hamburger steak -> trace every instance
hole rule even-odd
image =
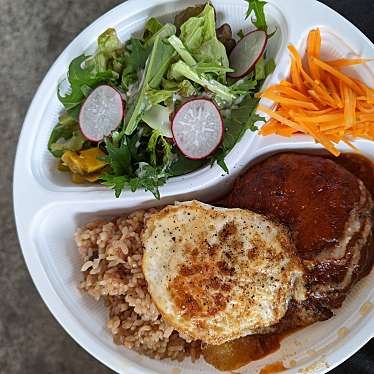
[[[307,280],[308,298],[302,302],[292,301],[285,316],[279,324],[268,330],[260,332],[277,332],[308,325],[317,321],[328,319],[333,315],[333,310],[340,307],[346,296],[354,284],[369,273],[373,266],[374,256],[373,230],[374,224],[374,210],[372,197],[363,182],[337,163],[324,157],[291,153],[281,153],[273,156],[254,166],[235,182],[233,189],[220,205],[252,210],[287,226],[290,230],[299,256],[307,270]]]

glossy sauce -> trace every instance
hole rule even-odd
[[[299,329],[293,329],[281,334],[265,335],[253,335],[240,338],[218,346],[206,346],[203,350],[203,355],[205,360],[219,370],[235,370],[253,361],[258,360],[274,352],[279,349],[282,339]],[[346,153],[337,158],[326,156],[345,168],[358,178],[362,180],[370,192],[374,197],[374,163],[365,157],[357,154]],[[260,374],[267,374],[279,372],[286,370],[281,362],[276,362],[266,366],[260,371]]]
[[[287,370],[287,369],[280,360],[271,364],[266,365],[265,367],[260,370],[259,374],[269,374],[278,373]]]
[[[247,364],[252,361],[258,360],[279,349],[280,345],[281,337],[280,335],[252,335],[244,337],[231,341],[227,342],[221,345],[209,345],[204,348],[202,352],[205,360],[219,370],[226,371],[235,370]]]
[[[345,168],[358,178],[361,179],[367,188],[371,193],[374,197],[374,163],[362,155],[349,153],[345,153],[338,157],[339,158],[327,157],[333,160],[337,163]]]

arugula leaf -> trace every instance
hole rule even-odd
[[[136,187],[143,187],[147,191],[152,192],[156,199],[160,200],[160,193],[158,188],[163,185],[164,185],[167,179],[168,175],[163,169],[157,168],[152,166],[144,162],[139,163],[139,167],[136,172],[137,176],[137,183]]]
[[[64,106],[67,111],[69,111],[73,109],[77,106],[81,104],[85,97],[84,93],[87,89],[87,87],[93,88],[97,85],[105,80],[113,78],[113,71],[105,71],[98,73],[93,73],[94,65],[91,65],[82,67],[82,64],[87,60],[87,56],[81,55],[76,58],[70,63],[68,73],[68,80],[70,84],[71,92],[65,96],[62,96],[60,92],[60,87],[59,85],[57,94],[60,101]],[[82,91],[82,87],[84,87],[84,91]]]
[[[237,36],[240,38],[238,39],[242,39],[245,35],[245,34],[243,29],[241,29],[237,32]]]
[[[225,157],[239,141],[247,129],[254,131],[258,129],[255,125],[256,121],[266,120],[256,114],[256,108],[259,100],[248,95],[247,95],[238,108],[231,110],[230,116],[225,117],[224,120],[225,131],[222,144],[217,152],[210,159],[212,163],[217,162],[222,167],[224,171],[228,173],[228,169],[224,161]]]
[[[255,79],[258,81],[263,80],[266,78],[265,67],[265,62],[263,56],[262,56],[256,64],[255,67]]]
[[[124,88],[128,88],[130,84],[135,83],[138,79],[137,72],[145,67],[146,62],[150,52],[150,48],[145,47],[139,39],[131,38],[126,45],[126,50],[122,58],[122,63],[124,64],[124,68],[122,72],[121,83]]]
[[[114,190],[116,198],[119,198],[121,194],[124,189],[129,183],[129,177],[125,175],[120,175],[120,176],[108,174],[99,177],[100,182],[104,185]]]
[[[150,162],[152,166],[156,167],[157,165],[157,145],[160,143],[163,151],[163,156],[162,165],[164,166],[168,165],[170,156],[171,154],[171,144],[165,140],[165,139],[162,135],[159,130],[153,130],[151,137],[150,137],[148,145],[147,150],[150,154]]]
[[[265,65],[265,77],[273,73],[276,67],[275,61],[272,57],[271,59],[269,59]]]
[[[252,12],[254,12],[256,18],[252,18],[252,23],[259,29],[263,30],[267,33],[267,25],[264,11],[264,7],[267,3],[265,1],[259,0],[246,0],[248,3],[248,9],[246,14],[246,18],[250,17]]]
[[[162,78],[169,66],[175,53],[172,46],[163,42],[158,36],[154,43],[152,51],[147,64],[145,73],[141,88],[138,93],[135,99],[129,106],[125,120],[124,130],[120,133],[123,134],[130,135],[136,128],[144,112],[150,108],[150,104],[145,94],[149,87],[156,89],[160,85]]]
[[[192,160],[187,158],[182,154],[178,151],[172,155],[175,157],[168,168],[167,171],[170,176],[178,176],[185,175],[198,169],[205,164],[206,160]]]
[[[86,140],[83,136],[80,131],[77,123],[69,114],[65,112],[60,116],[58,124],[54,128],[51,133],[48,143],[48,150],[56,157],[61,157],[65,150],[78,151],[82,149]]]
[[[147,155],[147,145],[149,137],[151,130],[145,126],[138,126],[138,127],[131,136],[127,136],[127,142],[132,158],[135,162],[139,162],[146,159]]]
[[[114,147],[111,141],[107,137],[105,140],[106,149],[108,154],[107,156],[100,158],[102,160],[108,163],[111,167],[114,175],[118,176],[126,174],[131,174],[132,167],[131,162],[131,154],[130,150],[128,146],[126,137],[124,137],[119,147]]]
[[[253,74],[249,74],[243,78],[239,80],[238,80],[233,84],[230,87],[231,92],[232,92],[237,95],[247,95],[256,89],[258,84],[257,80],[255,79]]]

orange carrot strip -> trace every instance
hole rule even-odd
[[[268,108],[262,105],[258,105],[257,107],[257,111],[258,110],[265,113],[276,120],[284,124],[297,130],[305,133],[305,129],[300,125],[296,123],[295,122],[285,118]]]
[[[281,136],[290,137],[294,134],[298,132],[298,131],[294,129],[287,126],[283,126],[278,128],[277,127],[276,134],[277,134]]]
[[[317,123],[337,121],[342,123],[344,120],[344,114],[336,113],[338,114],[328,114],[317,116],[306,116],[308,117],[297,116],[296,115],[295,120],[303,121],[304,122]]]
[[[325,100],[326,103],[330,106],[334,108],[336,108],[338,107],[335,101],[329,94],[322,82],[316,81],[313,84],[313,88],[314,90],[318,95],[321,99]]]
[[[313,63],[314,63],[320,67],[320,68],[334,76],[338,79],[343,82],[352,89],[359,94],[361,94],[363,90],[356,82],[344,74],[339,71],[328,64],[314,57],[312,59]]]
[[[291,61],[291,77],[293,84],[297,87],[300,92],[305,93],[305,89],[303,85],[303,83],[299,74],[296,62],[295,61]]]
[[[308,90],[309,95],[323,106],[326,106],[323,99],[315,92],[317,91],[312,90]]]
[[[306,129],[309,133],[311,135],[321,144],[331,153],[335,156],[339,156],[340,152],[336,149],[329,139],[319,131],[312,125],[311,124],[301,123]]]
[[[310,40],[308,37],[308,42],[307,54],[309,69],[311,77],[315,80],[319,80],[321,78],[320,74],[319,67],[314,64],[313,65],[312,57],[320,58],[320,54],[321,40],[320,31],[321,30],[317,29],[315,30],[311,30],[313,31],[309,34],[310,38]]]
[[[271,100],[278,103],[284,104],[289,106],[298,107],[309,109],[313,109],[318,110],[318,106],[317,108],[313,103],[297,100],[286,98],[275,94],[269,93],[263,93],[262,96]]]
[[[343,108],[343,104],[341,99],[339,95],[338,94],[336,87],[333,81],[329,75],[328,74],[326,78],[325,78],[327,86],[330,91],[331,94],[335,101],[338,108]]]
[[[361,112],[370,113],[374,113],[374,108],[373,104],[372,106],[366,104],[362,102],[357,102],[357,106],[358,108]]]
[[[313,79],[307,74],[303,68],[302,63],[302,61],[300,55],[296,49],[293,45],[289,45],[288,48],[289,52],[290,50],[291,55],[296,63],[296,66],[301,75],[302,75],[306,82],[311,84],[313,83]],[[311,58],[314,59],[314,57]]]
[[[358,115],[359,121],[374,121],[374,112],[373,114],[367,113],[362,113],[364,114],[359,113]],[[373,125],[374,127],[374,124]]]
[[[312,111],[304,110],[304,114],[308,115],[309,116],[314,116],[321,115],[333,112],[335,113],[337,111],[333,108],[327,108],[327,109],[315,111]]]
[[[373,61],[374,59],[372,58],[359,58],[357,59],[338,59],[334,60],[326,61],[326,63],[335,68],[340,68],[353,65],[357,65],[362,64]]]
[[[269,135],[273,133],[275,133],[276,130],[280,123],[272,119],[271,120],[266,123],[266,124],[262,126],[259,132],[259,134],[263,135],[264,136]]]
[[[304,101],[308,101],[309,99],[307,96],[294,89],[290,87],[279,86],[279,92],[290,97],[291,98]]]
[[[289,87],[293,85],[289,82],[285,80],[281,80],[279,84],[282,86],[286,86]]]

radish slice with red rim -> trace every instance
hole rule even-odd
[[[172,123],[172,130],[175,142],[180,151],[188,158],[193,159],[201,159],[205,158],[213,153],[221,143],[224,131],[224,124],[220,113],[216,105],[210,100],[206,98],[196,98],[184,103],[175,114]]]
[[[82,134],[90,141],[98,142],[106,136],[110,135],[120,124],[124,115],[124,104],[120,92],[108,85],[100,85],[94,89],[86,99],[81,108],[79,115],[79,123]]]
[[[265,31],[261,30],[256,30],[247,34],[240,40],[232,51],[229,58],[230,62],[230,67],[235,70],[228,75],[233,78],[240,78],[250,73],[254,69],[256,64],[262,56],[265,50],[268,41],[268,37]]]

